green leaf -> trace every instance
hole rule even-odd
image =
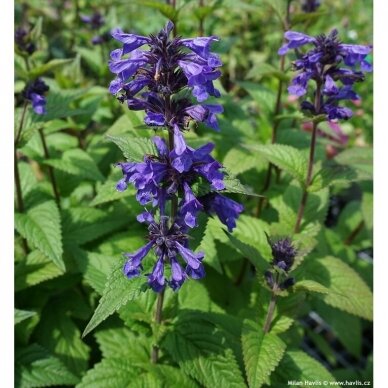
[[[81,334],[78,328],[73,321],[68,315],[64,305],[51,303],[44,310],[39,324],[35,332],[36,337],[41,345],[54,354],[62,361],[71,372],[80,377],[87,369],[90,349],[81,339]]]
[[[62,275],[64,273],[48,257],[38,250],[34,250],[28,254],[25,260],[18,263],[15,268],[15,290],[16,292]]]
[[[308,189],[309,192],[313,192],[321,190],[324,188],[332,186],[337,184],[350,182],[358,179],[358,176],[355,170],[350,167],[345,165],[341,165],[333,161],[330,161],[325,163],[321,169],[313,176],[312,182]]]
[[[350,148],[343,151],[338,155],[334,159],[334,161],[342,165],[345,165],[350,167],[356,171],[358,175],[357,178],[359,180],[373,180],[373,152],[372,148],[368,147],[353,147],[355,148]]]
[[[266,145],[246,145],[252,151],[256,151],[269,162],[273,164],[293,176],[299,182],[302,187],[304,186],[307,174],[307,166],[308,164],[307,159],[301,151],[293,147],[280,144],[270,144]]]
[[[60,216],[57,206],[54,201],[48,201],[30,209],[26,214],[15,214],[15,226],[19,233],[25,238],[31,246],[36,248],[43,252],[48,257],[64,272],[65,270],[65,265],[62,258],[62,252],[63,254]]]
[[[228,174],[224,177],[223,181],[225,185],[225,191],[223,192],[237,193],[246,195],[259,197],[260,195],[253,193],[252,190],[244,186],[240,181],[240,180],[233,176],[229,174]]]
[[[102,175],[94,161],[86,151],[76,148],[78,149],[71,149],[66,151],[62,154],[60,159],[49,159],[44,161],[44,163],[66,173],[82,178],[88,179],[94,181],[101,181],[105,180],[104,176]]]
[[[317,361],[302,351],[296,350],[287,351],[275,372],[271,377],[271,382],[270,386],[278,387],[287,386],[288,381],[302,381],[301,387],[311,387],[307,382],[315,381],[319,381],[320,383],[334,381],[335,379],[325,367]]]
[[[150,139],[138,137],[130,136],[126,136],[107,136],[107,140],[108,139],[116,144],[122,151],[124,156],[128,161],[133,162],[143,162],[144,158],[144,155],[158,155],[157,150],[155,145]]]
[[[37,67],[36,67],[29,72],[31,78],[36,78],[41,76],[46,73],[60,69],[74,61],[74,59],[53,59],[46,63]]]
[[[116,186],[118,182],[122,177],[122,173],[119,171],[115,171],[109,179],[105,181],[102,185],[97,188],[97,194],[94,198],[90,204],[92,206],[96,206],[127,197],[134,197],[136,192],[132,185],[128,186],[126,190],[122,192],[117,190]]]
[[[364,192],[362,197],[361,208],[362,213],[366,228],[370,230],[373,228],[373,193],[368,192]]]
[[[78,115],[90,115],[95,110],[95,106],[88,106],[84,108],[73,109],[69,105],[74,102],[74,100],[85,94],[86,90],[84,89],[78,89],[76,90],[65,90],[55,91],[53,90],[49,92],[46,98],[46,108],[47,112],[45,115],[41,115],[33,114],[33,121],[37,123],[50,121],[54,119],[65,118]]]
[[[373,298],[372,293],[369,288],[357,273],[349,266],[344,262],[339,259],[332,257],[327,257],[319,259],[315,258],[306,262],[304,269],[305,277],[313,279],[329,289],[328,295],[323,296],[323,300],[330,305],[365,319],[369,320],[373,320]]]
[[[223,165],[231,172],[231,174],[237,175],[256,168],[262,164],[262,158],[256,153],[248,152],[247,149],[236,147],[230,149],[226,155],[223,161]]]
[[[74,385],[78,382],[78,378],[68,370],[62,362],[57,358],[53,356],[46,350],[37,344],[33,344],[28,347],[21,349],[16,349],[15,364],[15,386],[21,388],[40,387],[58,385]]]
[[[139,297],[142,292],[142,287],[145,282],[143,277],[140,276],[133,279],[129,279],[125,277],[122,271],[124,261],[120,260],[117,266],[116,265],[108,278],[104,292],[94,313],[90,321],[84,331],[83,338],[102,322],[116,311],[129,302]]]
[[[168,4],[165,4],[157,1],[147,0],[143,0],[141,1],[137,0],[136,2],[143,6],[149,7],[159,11],[160,13],[168,19],[174,22],[175,23],[178,17],[179,13],[179,9],[175,9],[175,8]]]
[[[270,333],[264,333],[261,327],[259,327],[257,323],[249,320],[245,320],[243,325],[242,336],[242,344],[244,360],[249,387],[259,388],[266,382],[281,360],[286,349],[286,345],[277,335]]]
[[[238,82],[238,85],[248,92],[262,110],[263,109],[268,113],[273,111],[275,104],[275,96],[273,92],[259,84],[251,82]]]
[[[313,292],[325,294],[327,294],[330,292],[328,288],[317,282],[312,280],[299,280],[301,281],[297,281],[293,288],[295,289],[293,290],[299,290]]]
[[[65,246],[80,245],[93,241],[104,235],[108,234],[120,228],[124,225],[127,224],[130,219],[127,214],[125,214],[123,207],[118,207],[111,211],[105,211],[98,209],[86,207],[74,207],[63,211],[63,240]]]
[[[31,317],[36,315],[38,313],[35,311],[30,311],[24,310],[14,309],[14,323],[15,325]]]
[[[202,321],[190,315],[190,319],[178,322],[173,331],[169,332],[166,336],[162,344],[168,351],[184,372],[199,381],[202,386],[209,387],[245,386],[245,384],[232,349],[228,348],[226,341],[226,336],[223,330],[209,322]]]

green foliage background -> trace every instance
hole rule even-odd
[[[289,380],[372,380],[371,328],[372,314],[372,213],[373,201],[372,168],[372,75],[356,88],[362,99],[353,119],[340,125],[350,140],[343,146],[334,138],[321,136],[318,140],[314,179],[300,233],[292,236],[300,252],[292,273],[298,283],[279,298],[271,331],[265,335],[262,330],[271,294],[262,277],[272,258],[266,235],[292,235],[306,171],[310,134],[296,103],[283,93],[281,115],[273,115],[279,80],[290,81],[290,61],[286,60],[286,72],[279,72],[278,52],[282,39],[286,0],[205,0],[201,8],[195,0],[179,1],[176,11],[161,1],[82,0],[18,1],[15,5],[15,25],[29,25],[39,48],[29,59],[30,70],[20,53],[15,53],[15,134],[24,115],[20,94],[29,78],[41,76],[50,87],[46,116],[37,116],[28,107],[16,153],[25,209],[15,212],[15,373],[16,387],[75,386],[79,388],[164,387],[286,387]],[[214,154],[235,178],[229,184],[231,196],[246,207],[232,236],[217,219],[202,217],[201,226],[193,235],[191,247],[205,251],[206,279],[187,282],[178,293],[166,290],[162,326],[154,324],[155,294],[143,288],[144,278],[128,280],[122,275],[123,252],[135,251],[144,241],[145,229],[135,221],[140,210],[132,188],[121,194],[114,189],[120,174],[113,164],[128,158],[140,161],[143,152],[153,153],[149,130],[143,129],[142,113],[127,110],[106,91],[112,77],[107,66],[110,51],[117,46],[113,39],[99,47],[90,43],[93,33],[79,19],[79,14],[90,14],[97,9],[107,18],[103,33],[116,26],[143,35],[158,32],[168,18],[176,21],[179,36],[196,36],[202,19],[205,35],[217,35],[222,39],[214,46],[224,62],[222,79],[219,85],[224,112],[220,120],[220,134],[200,126],[186,136],[191,145],[216,142]],[[372,41],[372,9],[370,0],[326,0],[315,14],[302,14],[299,0],[292,1],[292,28],[313,35],[337,28],[344,42],[365,44]],[[282,171],[265,194],[267,205],[257,218],[258,197],[249,194],[261,193],[269,161]],[[159,364],[150,363],[150,349],[158,343],[162,352]],[[274,121],[279,120],[277,145],[269,145]],[[53,172],[60,196],[60,207],[56,201],[49,176]],[[146,270],[154,262],[150,254],[145,263]],[[48,155],[42,145],[41,132],[46,139]],[[330,130],[323,122],[319,127],[324,133]]]

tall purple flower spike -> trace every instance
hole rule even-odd
[[[45,95],[49,88],[44,81],[39,78],[26,85],[25,89],[23,91],[23,95],[26,99],[31,101],[33,109],[37,115],[42,115],[46,114],[46,102]]]
[[[123,268],[124,274],[129,278],[140,276],[143,269],[142,262],[152,250],[157,258],[148,277],[148,285],[156,292],[161,292],[168,285],[176,292],[188,278],[199,279],[205,277],[204,253],[190,251],[188,231],[198,226],[198,218],[200,211],[217,215],[230,231],[236,226],[236,220],[243,209],[242,205],[218,193],[225,189],[223,166],[211,156],[215,144],[209,143],[195,149],[186,144],[183,131],[188,130],[191,121],[203,123],[214,130],[220,131],[216,116],[224,111],[221,105],[204,103],[210,96],[219,97],[220,93],[212,83],[221,75],[219,68],[222,64],[218,56],[210,51],[211,44],[219,39],[215,37],[203,37],[186,39],[169,37],[174,25],[170,21],[156,36],[152,35],[148,37],[125,33],[117,28],[111,35],[122,44],[121,48],[113,50],[110,55],[109,68],[116,76],[109,86],[110,92],[122,102],[126,102],[130,110],[143,110],[145,114],[144,121],[146,125],[155,129],[166,128],[169,133],[169,144],[159,136],[152,138],[157,151],[154,155],[146,154],[142,162],[126,162],[116,164],[122,169],[123,177],[116,185],[117,191],[125,191],[130,183],[136,188],[136,200],[143,206],[152,205],[155,214],[159,209],[158,222],[148,210],[139,215],[137,220],[148,225],[148,242],[134,253],[125,253],[127,260]],[[206,185],[207,195],[199,198],[194,189],[195,184]],[[167,201],[171,201],[171,217],[167,217],[165,210]],[[148,44],[148,51],[142,48]]]
[[[293,63],[294,69],[300,72],[293,79],[288,89],[289,93],[300,97],[307,94],[309,82],[313,80],[320,85],[321,95],[320,108],[317,112],[312,102],[302,101],[302,109],[314,115],[325,114],[328,120],[335,120],[348,119],[353,115],[350,108],[339,106],[341,100],[355,100],[359,98],[352,88],[355,83],[363,81],[365,77],[363,73],[372,71],[372,65],[368,62],[367,57],[372,50],[371,46],[345,44],[339,41],[337,30],[333,30],[329,35],[321,35],[314,37],[296,31],[287,31],[284,35],[287,41],[278,51],[279,55],[284,55],[291,50],[297,50],[297,58]],[[304,54],[299,53],[300,48],[309,44],[314,47]]]

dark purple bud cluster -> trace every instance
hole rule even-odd
[[[307,13],[311,13],[316,11],[319,7],[321,4],[322,3],[318,0],[305,0],[303,4],[302,5],[302,10]]]
[[[91,15],[81,15],[80,17],[81,21],[88,25],[93,30],[99,30],[103,27],[105,23],[105,19],[104,18],[100,12],[96,11]],[[91,39],[91,41],[93,45],[97,45],[102,44],[108,41],[110,37],[108,33],[104,33],[96,35]]]
[[[23,97],[32,102],[32,106],[35,113],[41,115],[46,114],[46,102],[45,95],[49,88],[42,79],[38,78],[38,79],[28,83],[23,91]]]
[[[16,29],[14,39],[15,39],[15,43],[18,49],[23,53],[30,55],[36,51],[36,45],[31,40],[29,34],[26,29],[25,29],[21,27]]]
[[[271,241],[268,237],[268,241],[271,247],[273,260],[272,261],[272,269],[265,272],[264,276],[269,287],[272,289],[276,288],[277,289],[284,290],[294,285],[296,280],[292,277],[288,277],[288,273],[291,269],[294,263],[295,258],[297,254],[297,251],[289,238],[282,238],[275,241]]]
[[[220,76],[221,61],[216,54],[210,52],[210,44],[217,39],[213,37],[204,37],[189,39],[169,38],[174,25],[170,22],[155,36],[146,37],[115,30],[112,34],[115,39],[123,43],[123,47],[111,52],[110,70],[118,76],[110,85],[110,91],[122,102],[126,101],[130,110],[145,110],[145,123],[150,127],[165,127],[168,133],[168,142],[159,136],[152,138],[157,151],[155,155],[145,155],[141,163],[130,162],[118,163],[124,175],[115,188],[122,192],[131,183],[137,190],[136,198],[141,205],[151,205],[159,214],[159,221],[148,211],[138,216],[138,221],[148,225],[148,243],[133,254],[126,254],[128,260],[124,267],[124,273],[129,278],[141,275],[141,262],[152,248],[157,256],[157,261],[148,279],[148,285],[158,293],[167,285],[177,291],[187,278],[199,279],[206,275],[203,265],[204,252],[195,253],[190,250],[188,232],[198,226],[198,213],[203,212],[217,215],[230,231],[236,226],[236,219],[243,210],[243,206],[218,192],[225,189],[223,166],[210,155],[215,145],[210,142],[196,149],[186,144],[183,134],[191,120],[204,123],[215,130],[219,130],[216,114],[222,112],[222,106],[192,102],[194,98],[201,103],[210,96],[220,97],[219,91],[213,87],[213,81]],[[203,195],[197,195],[193,187],[198,184],[208,188]],[[165,210],[168,201],[172,210],[171,218],[166,216]],[[149,45],[149,50],[138,50],[143,45]]]
[[[290,49],[295,49],[298,58],[293,63],[294,70],[300,73],[293,79],[288,90],[290,94],[300,97],[307,94],[310,80],[315,83],[314,96],[311,101],[306,100],[301,103],[302,109],[312,115],[325,115],[328,120],[348,120],[352,115],[351,109],[339,105],[342,100],[356,100],[360,97],[353,91],[353,85],[364,80],[364,72],[372,72],[372,66],[366,59],[371,50],[371,46],[344,44],[338,38],[338,30],[334,30],[328,35],[321,35],[313,37],[295,31],[286,31],[285,38],[289,41],[281,47],[278,53],[284,56]],[[300,53],[299,48],[310,43],[314,47],[304,54]]]

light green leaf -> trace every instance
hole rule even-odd
[[[35,311],[30,311],[24,310],[14,309],[14,323],[15,325],[37,314],[37,312]]]
[[[120,148],[123,153],[124,157],[129,161],[134,162],[143,162],[145,155],[158,155],[157,150],[155,145],[150,139],[138,137],[131,136],[127,135],[128,136],[107,136],[107,139],[113,142]]]
[[[102,181],[106,178],[102,175],[93,159],[90,157],[88,153],[78,148],[76,149],[71,149],[66,151],[62,154],[60,159],[49,159],[44,161],[44,163],[66,173],[82,178],[89,179],[95,181]]]
[[[238,82],[238,85],[247,91],[255,101],[261,109],[263,109],[268,113],[273,111],[275,104],[275,96],[273,92],[259,84],[251,82]]]
[[[189,314],[186,319],[182,316],[180,321],[178,321],[173,330],[167,334],[162,344],[168,351],[184,372],[199,381],[201,385],[206,387],[225,386],[245,386],[240,370],[236,361],[235,355],[232,349],[227,346],[229,336],[221,327],[207,320],[202,320],[201,315],[207,315],[202,313],[200,316],[194,314]]]
[[[325,294],[327,294],[330,292],[328,288],[317,282],[312,280],[299,280],[301,281],[297,281],[293,288],[295,289],[293,290],[299,290],[313,292]]]
[[[357,180],[373,180],[373,152],[372,148],[368,147],[352,147],[354,148],[349,148],[343,151],[338,155],[334,159],[334,161],[342,165],[345,165],[350,167],[356,171],[358,175]]]
[[[244,360],[249,387],[260,388],[268,379],[271,374],[276,368],[282,358],[286,348],[286,344],[277,336],[271,333],[264,333],[261,327],[256,323],[249,320],[245,320],[243,325],[242,336],[242,344]]]
[[[160,13],[168,19],[174,22],[176,22],[177,19],[179,14],[179,9],[175,9],[175,8],[168,4],[164,4],[160,2],[156,1],[148,0],[144,0],[140,1],[139,0],[135,1],[137,2],[142,6],[144,6],[152,8],[159,11]]]
[[[15,291],[19,291],[35,285],[47,280],[50,280],[63,274],[62,270],[56,265],[48,257],[38,250],[34,250],[28,254],[25,260],[18,263],[15,268]]]
[[[140,276],[133,279],[129,279],[124,276],[122,269],[125,261],[120,260],[111,273],[107,281],[104,292],[94,313],[90,321],[84,331],[83,338],[102,322],[111,315],[132,300],[138,298],[141,294],[143,286],[145,282],[144,278]]]
[[[367,229],[371,230],[373,227],[373,193],[368,192],[364,192],[362,197],[361,208],[362,213],[365,224]]]
[[[48,201],[30,209],[26,214],[15,214],[15,226],[18,231],[28,242],[31,246],[40,250],[48,257],[63,271],[65,271],[65,265],[62,258],[63,249],[62,244],[61,226],[60,215],[57,206],[54,201]]]
[[[53,59],[46,63],[35,68],[31,70],[29,74],[30,74],[31,78],[35,78],[39,77],[48,72],[54,71],[60,69],[66,65],[67,65],[74,61],[74,59]]]
[[[280,144],[270,144],[266,145],[247,145],[247,148],[258,153],[269,162],[273,164],[293,176],[299,182],[301,186],[304,186],[307,174],[307,168],[308,162],[303,152],[293,147]]]
[[[302,351],[296,350],[287,351],[275,372],[271,377],[271,382],[270,386],[278,387],[287,386],[288,381],[302,381],[301,387],[309,387],[312,385],[305,384],[305,381],[309,382],[312,381],[319,381],[320,383],[334,381],[336,380],[323,365]]]
[[[224,177],[223,181],[225,185],[225,192],[236,193],[252,196],[254,196],[258,197],[259,195],[252,192],[252,190],[241,183],[239,179],[229,174],[228,174]]]
[[[46,350],[37,344],[32,344],[26,348],[20,349],[16,349],[15,364],[15,386],[21,388],[27,388],[60,385],[74,385],[78,382],[78,378],[68,370],[62,362],[57,358],[53,356]]]
[[[305,277],[313,279],[329,289],[328,295],[323,296],[323,299],[327,304],[368,320],[373,320],[373,298],[372,293],[369,288],[357,273],[349,266],[344,262],[339,259],[332,257],[327,257],[319,259],[315,258],[307,261],[304,270]]]
[[[87,369],[90,349],[81,339],[81,334],[78,328],[68,315],[65,306],[50,304],[44,311],[35,335],[41,345],[54,354],[64,363],[69,370],[77,376],[81,376]]]
[[[245,149],[237,147],[230,149],[223,160],[223,164],[232,174],[237,175],[243,173],[252,169],[255,169],[262,164],[262,159],[257,153],[249,152]]]

